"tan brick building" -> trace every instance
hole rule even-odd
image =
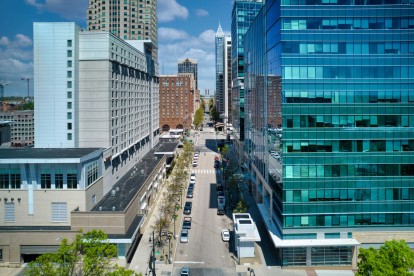
[[[177,128],[182,129],[190,129],[193,119],[193,115],[196,109],[196,93],[194,77],[190,72],[185,74],[171,75],[160,76],[160,125],[163,131],[166,131]],[[199,95],[198,97],[198,106],[199,104]]]

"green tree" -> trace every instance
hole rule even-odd
[[[214,107],[210,109],[210,116],[212,117],[213,121],[217,121],[219,120],[219,116],[220,116],[216,108]]]
[[[223,156],[227,157],[227,156],[229,152],[229,147],[226,143],[222,148],[221,146],[221,152]]]
[[[155,232],[158,238],[158,241],[161,242],[162,232],[167,232],[170,226],[171,226],[171,222],[170,217],[167,216],[163,214],[161,214],[156,219],[152,228]]]
[[[201,108],[197,109],[197,110],[195,114],[193,123],[196,127],[197,130],[199,126],[200,126],[204,119],[204,111]]]
[[[246,203],[244,199],[240,199],[237,203],[235,209],[234,208],[233,213],[244,213],[248,212],[249,207],[247,203]]]
[[[404,240],[399,241],[395,240],[388,241],[378,250],[371,248],[366,249],[360,248],[358,267],[358,271],[356,275],[361,276],[403,276],[414,275],[410,270],[414,269],[414,253]]]
[[[24,272],[25,275],[66,275],[70,276],[75,275],[114,275],[124,276],[133,275],[139,275],[132,271],[126,270],[117,266],[112,266],[111,262],[116,258],[117,254],[116,245],[109,243],[107,235],[101,230],[93,230],[84,234],[81,232],[77,234],[73,242],[69,244],[67,239],[63,239],[60,247],[56,253],[49,253],[41,255],[34,261],[30,263]]]

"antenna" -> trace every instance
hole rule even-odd
[[[4,96],[4,87],[7,85],[11,84],[13,82],[9,81],[0,81],[0,98],[3,98]]]

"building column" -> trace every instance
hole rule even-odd
[[[311,266],[311,260],[312,256],[311,251],[312,247],[306,247],[306,266]]]

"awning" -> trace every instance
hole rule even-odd
[[[143,210],[145,210],[147,206],[147,204],[145,201],[144,203],[140,205],[140,209]]]

